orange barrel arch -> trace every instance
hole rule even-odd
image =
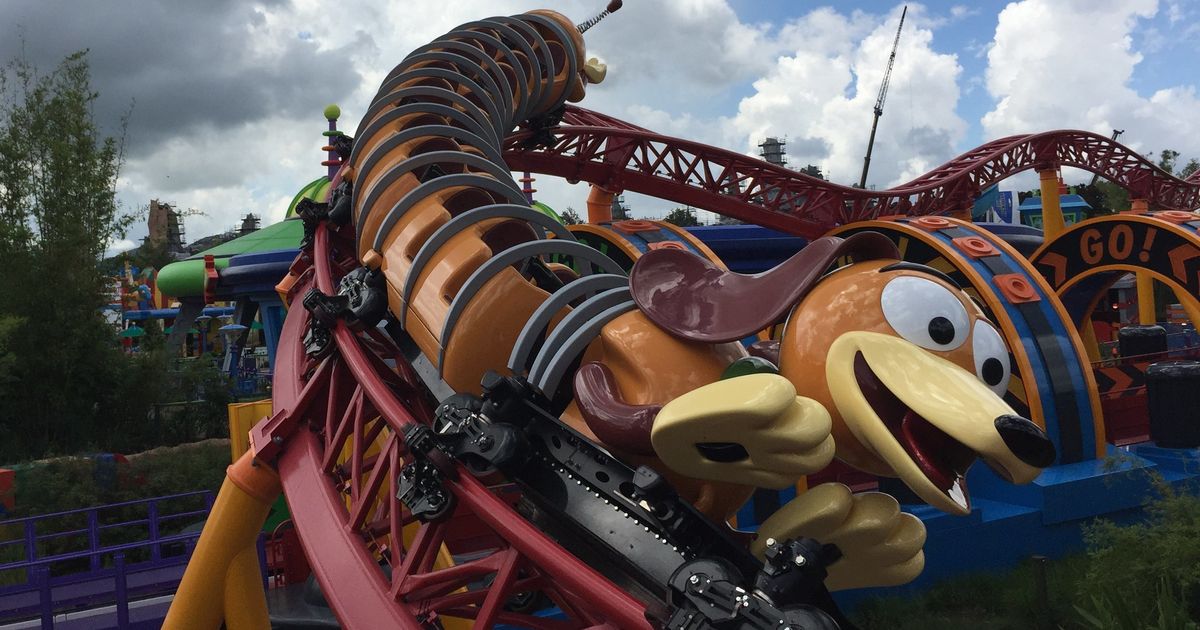
[[[665,221],[636,219],[611,222],[575,224],[567,228],[578,241],[600,251],[627,271],[632,268],[635,261],[649,251],[666,248],[679,249],[690,251],[714,263],[723,269],[728,269],[715,252],[685,229]],[[554,260],[572,267],[573,262],[568,256]]]
[[[1043,244],[1031,257],[1031,262],[1058,295],[1068,314],[1077,327],[1087,325],[1093,311],[1110,286],[1127,272],[1147,273],[1171,288],[1194,324],[1200,326],[1200,213],[1179,211],[1163,211],[1143,214],[1125,213],[1094,218],[1075,224],[1054,239]]]
[[[1013,408],[1046,429],[1059,454],[1058,463],[1071,463],[1104,457],[1106,450],[1103,417],[1095,379],[1078,332],[1051,286],[1023,256],[997,236],[969,222],[946,217],[926,216],[859,222],[836,229],[830,234],[842,236],[866,230],[881,232],[896,242],[904,260],[924,264],[948,274],[981,304],[989,318],[998,325],[1010,346],[1012,377],[1005,399]]]

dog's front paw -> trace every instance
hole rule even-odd
[[[694,478],[770,488],[788,487],[802,476],[819,470],[828,465],[834,454],[830,415],[822,405],[814,400],[796,396],[795,388],[786,378],[771,374],[750,374],[705,385],[674,399],[658,412],[651,431],[651,440],[656,454],[674,471]]]
[[[759,529],[752,551],[761,558],[767,538],[781,539],[807,537],[838,546],[843,557],[829,566],[825,585],[831,590],[899,585],[909,582],[920,574],[924,566],[923,547],[927,533],[922,522],[913,515],[902,512],[897,501],[889,495],[877,492],[854,494],[843,484],[826,483],[809,490],[791,501],[766,520]]]

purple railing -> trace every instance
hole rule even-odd
[[[0,623],[40,617],[43,628],[53,627],[55,613],[116,604],[116,627],[129,626],[129,600],[174,592],[201,531],[169,533],[205,519],[215,498],[212,492],[200,491],[0,521]],[[139,517],[126,520],[130,512],[140,512]],[[114,538],[136,540],[111,543]]]

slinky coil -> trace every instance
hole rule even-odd
[[[553,343],[545,343],[550,322],[573,308],[603,319],[575,314],[572,320],[593,331],[632,306],[632,302],[594,294],[625,284],[624,271],[610,259],[580,243],[556,220],[530,207],[501,156],[501,142],[517,125],[544,126],[567,101],[581,98],[587,81],[583,73],[583,41],[578,28],[553,11],[536,11],[518,16],[493,18],[465,24],[414,52],[388,74],[358,128],[345,177],[350,185],[358,258],[367,267],[381,270],[386,280],[389,310],[451,388],[474,393],[484,372],[510,367],[553,394],[590,338],[569,339],[560,330]],[[545,262],[555,256],[576,259],[575,271]],[[549,297],[568,284],[572,304]],[[599,272],[616,279],[600,283],[580,281]],[[592,298],[603,298],[603,310],[587,305]]]

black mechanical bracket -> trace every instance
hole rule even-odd
[[[438,437],[430,427],[415,423],[404,432],[404,442],[415,458],[401,470],[397,484],[397,497],[419,521],[430,522],[445,519],[452,514],[457,503],[453,494],[446,486],[445,479],[457,479],[457,473],[449,454],[444,451]]]
[[[337,295],[327,295],[315,287],[309,289],[304,296],[303,305],[321,325],[330,328],[334,327],[339,319],[344,319],[352,330],[359,331],[377,325],[387,313],[386,285],[381,271],[359,267],[346,274],[339,283]]]
[[[468,395],[459,394],[450,398],[438,407],[435,418],[435,427],[441,447],[460,461],[475,475],[482,476],[490,474],[499,469],[508,469],[523,464],[530,451],[530,444],[521,430],[510,424],[488,422],[481,413],[483,407],[480,400]]]
[[[352,218],[352,198],[353,186],[349,180],[343,180],[331,193],[329,199],[329,209],[327,215],[328,219],[335,224],[340,226],[349,224]],[[345,155],[342,159],[349,159]],[[337,144],[335,139],[335,149]]]
[[[315,360],[319,360],[327,356],[333,347],[331,334],[328,328],[315,319],[310,321],[308,329],[305,334],[303,340],[306,355]]]
[[[338,295],[347,297],[348,322],[353,329],[375,327],[387,313],[387,299],[385,278],[382,271],[359,267],[346,274],[338,284]]]
[[[354,138],[345,134],[339,134],[332,137],[329,144],[342,160],[347,160],[351,157],[354,143]]]
[[[767,542],[766,562],[759,562],[725,526],[713,523],[677,494],[664,476],[647,466],[632,469],[544,410],[549,403],[522,379],[489,373],[482,379],[483,398],[458,393],[438,406],[433,427],[415,426],[404,437],[416,460],[404,469],[398,482],[399,498],[422,520],[440,519],[453,512],[453,499],[445,484],[453,459],[479,477],[499,473],[519,486],[533,509],[525,514],[557,540],[650,605],[648,615],[670,630],[802,630],[851,630],[824,587],[825,567],[841,556],[837,548],[808,539]]]
[[[733,566],[721,559],[703,558],[686,563],[672,576],[670,584],[674,609],[664,627],[669,630],[839,630],[840,626],[830,615],[816,607],[807,604],[784,607],[779,605],[759,589],[749,592],[740,586],[741,575]],[[803,562],[800,567],[787,568],[784,572],[801,573]],[[805,556],[795,556],[803,561]]]
[[[522,142],[523,148],[529,149],[552,146],[556,140],[554,131],[561,123],[566,110],[565,105],[556,109],[531,118],[525,126],[532,134]]]
[[[300,246],[304,250],[311,244],[318,226],[321,222],[327,220],[329,216],[329,204],[318,202],[303,197],[296,205],[295,211],[297,216],[303,221],[304,231]]]

